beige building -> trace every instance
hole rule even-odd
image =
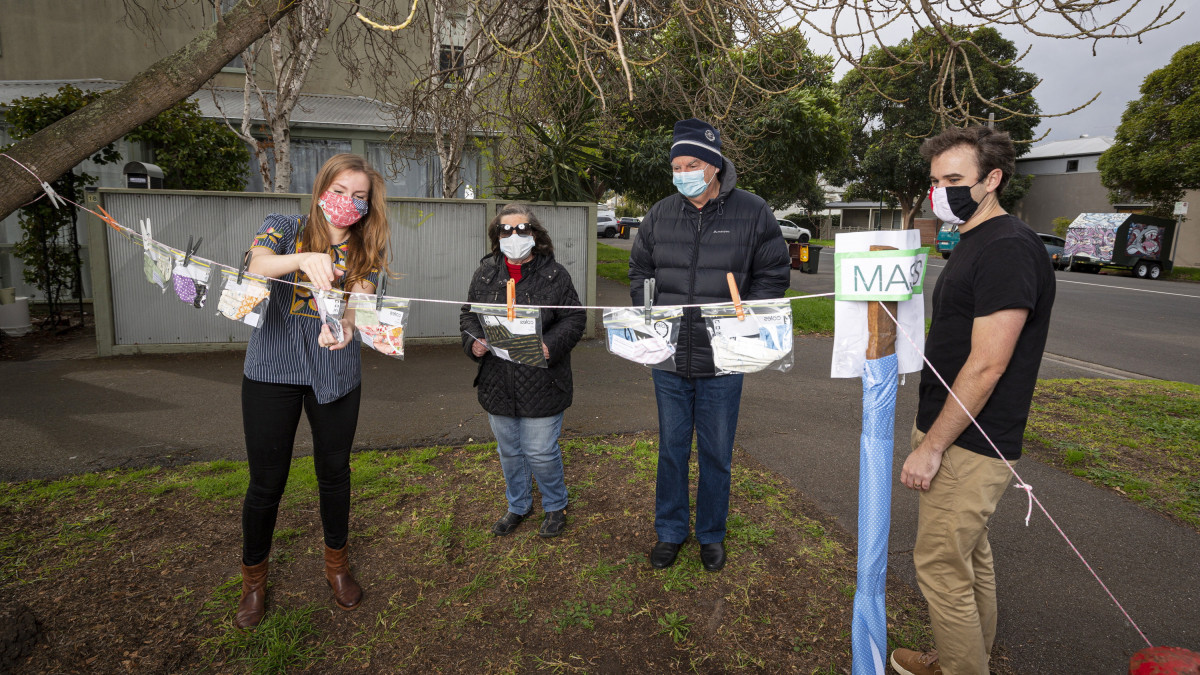
[[[1017,159],[1017,173],[1035,176],[1030,190],[1014,209],[1014,214],[1042,233],[1054,233],[1053,219],[1061,217],[1073,219],[1081,213],[1142,212],[1144,204],[1111,204],[1108,199],[1108,190],[1101,184],[1098,166],[1099,157],[1115,142],[1112,137],[1083,137],[1077,139],[1047,143],[1033,148],[1025,155]],[[1185,221],[1179,229],[1175,251],[1175,265],[1200,267],[1200,213],[1200,191],[1191,191],[1185,198],[1190,204],[1190,221]]]

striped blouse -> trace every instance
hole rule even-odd
[[[320,405],[331,402],[344,396],[361,383],[360,344],[352,344],[341,350],[331,351],[318,345],[322,323],[312,295],[307,289],[272,279],[270,300],[262,321],[251,336],[245,357],[244,374],[252,381],[311,386]],[[253,246],[269,248],[280,256],[301,251],[300,235],[307,216],[269,214],[253,242]],[[345,271],[346,248],[347,242],[329,248],[329,252],[337,268]],[[284,281],[307,282],[307,276],[300,271],[284,276]],[[334,288],[341,288],[344,275],[334,282]],[[371,275],[368,281],[373,283],[376,275]]]

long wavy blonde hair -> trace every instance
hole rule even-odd
[[[327,251],[332,247],[328,231],[324,226],[326,219],[319,204],[320,197],[344,170],[364,173],[369,179],[368,214],[348,229],[349,236],[346,254],[346,274],[343,287],[349,290],[354,283],[367,279],[372,271],[378,269],[381,276],[388,273],[390,231],[386,215],[386,185],[382,176],[361,156],[343,152],[328,159],[316,175],[308,222],[300,238],[304,251]]]

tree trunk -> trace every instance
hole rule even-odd
[[[13,146],[7,154],[30,168],[41,180],[52,182],[103,147],[197,91],[234,57],[263,35],[277,22],[298,6],[299,2],[282,3],[275,0],[248,0],[239,4],[218,23],[203,30],[188,44],[173,54],[160,60],[118,89],[108,92],[92,103]],[[8,188],[0,192],[0,217],[4,217],[39,195],[40,186],[27,171],[11,161],[0,160],[0,183]]]
[[[913,229],[915,216],[920,211],[920,200],[923,195],[918,195],[914,197],[908,196],[899,196],[892,192],[892,196],[897,199],[898,205],[902,213],[903,229]]]

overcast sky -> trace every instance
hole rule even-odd
[[[1072,139],[1084,134],[1092,136],[1113,136],[1128,102],[1140,96],[1139,87],[1147,74],[1168,64],[1172,55],[1181,47],[1200,40],[1200,0],[1177,0],[1169,15],[1183,11],[1185,16],[1173,24],[1146,34],[1140,45],[1135,39],[1106,39],[1095,44],[1096,56],[1092,56],[1092,41],[1062,40],[1034,37],[1011,28],[1002,28],[1000,32],[1020,49],[1033,47],[1019,66],[1044,79],[1034,93],[1043,113],[1061,113],[1078,106],[1098,93],[1100,97],[1088,107],[1064,117],[1045,118],[1035,133],[1035,138],[1049,132],[1037,145],[1053,141]],[[1133,13],[1144,22],[1167,2],[1149,2],[1143,0]],[[884,38],[892,45],[907,36],[909,28]],[[814,51],[825,51],[819,37],[811,40]],[[1048,22],[1041,30],[1048,33],[1056,27]],[[839,79],[847,67],[843,64],[836,70]],[[1135,18],[1125,22],[1130,28],[1139,24]]]

